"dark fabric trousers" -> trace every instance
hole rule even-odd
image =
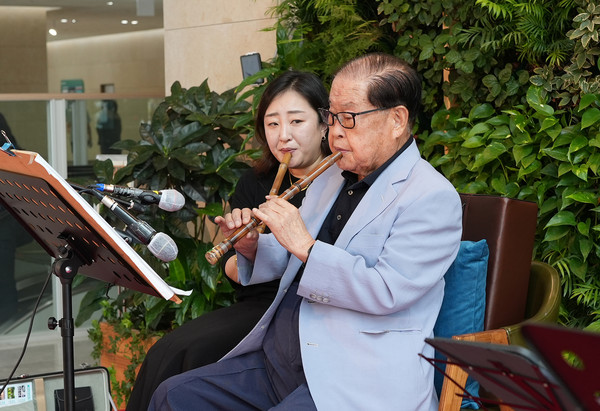
[[[146,410],[153,394],[160,383],[172,376],[216,362],[232,349],[247,335],[262,316],[272,301],[272,298],[254,298],[238,302],[229,307],[225,307],[205,314],[189,322],[174,330],[159,340],[149,351],[142,365],[127,405],[127,411],[141,411]]]
[[[264,352],[260,350],[209,365],[172,377],[159,386],[154,395],[148,411],[168,411],[221,410],[242,411],[246,410],[309,411],[317,410],[307,387],[304,383],[280,402],[273,388],[268,376],[265,365]]]

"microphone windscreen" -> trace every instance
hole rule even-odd
[[[158,207],[166,211],[171,212],[178,211],[183,207],[185,203],[185,199],[183,195],[176,190],[170,189],[161,190],[161,195]]]
[[[154,235],[150,241],[147,246],[150,252],[156,257],[164,262],[168,262],[174,260],[177,256],[178,252],[178,248],[173,239],[172,239],[167,235],[161,232],[159,232]]]

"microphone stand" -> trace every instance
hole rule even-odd
[[[55,317],[48,318],[48,328],[53,331],[58,325],[61,329],[63,354],[64,400],[64,411],[74,411],[75,407],[75,384],[74,361],[74,345],[73,341],[74,333],[74,328],[72,294],[72,283],[73,279],[78,272],[79,267],[84,264],[78,256],[74,253],[71,244],[61,246],[59,250],[61,257],[55,260],[52,265],[52,272],[59,278],[62,285],[62,318],[58,322]],[[72,236],[69,240],[75,240]]]
[[[55,261],[52,265],[52,272],[61,280],[63,305],[61,320],[48,319],[48,328],[53,329],[60,325],[63,347],[65,411],[74,411],[75,401],[75,381],[73,340],[74,330],[72,295],[72,281],[77,273],[106,282],[169,300],[179,304],[181,300],[174,291],[115,231],[69,184],[36,153],[22,150],[10,150],[2,146],[0,152],[0,204],[21,224]]]

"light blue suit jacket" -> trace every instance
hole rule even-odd
[[[303,365],[310,392],[319,410],[437,410],[437,401],[433,385],[434,367],[417,355],[433,358],[433,349],[423,341],[433,335],[433,328],[442,302],[444,285],[443,276],[458,252],[462,227],[462,214],[459,196],[451,184],[428,163],[421,158],[414,142],[378,177],[352,215],[334,245],[317,241],[312,250],[299,285],[298,294],[303,297],[299,318],[299,330]],[[254,266],[239,254],[238,262],[241,284],[251,284],[281,278],[279,290],[274,302],[253,330],[226,358],[259,349],[273,315],[301,265],[301,261],[281,247],[272,234],[261,235]],[[300,211],[309,232],[316,238],[322,224],[343,185],[341,171],[335,164],[317,178],[309,188]]]

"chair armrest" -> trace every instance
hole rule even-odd
[[[557,271],[546,263],[535,261],[531,263],[529,286],[527,297],[525,320],[513,325],[475,333],[453,336],[452,339],[500,344],[509,344],[525,345],[521,332],[522,324],[529,321],[554,323],[557,321],[561,297],[560,277]],[[462,398],[468,375],[460,366],[453,364],[447,364],[444,378],[440,398],[439,411],[456,411],[461,410]],[[511,408],[501,405],[500,410],[510,410]]]
[[[464,393],[464,388],[466,384],[468,375],[461,367],[455,364],[446,364],[446,377],[444,377],[438,411],[457,411],[461,409],[462,398],[460,395]],[[457,340],[472,341],[508,345],[508,337],[505,330],[501,328],[499,329],[489,330],[475,333],[453,336],[452,338]]]
[[[561,290],[560,277],[557,271],[552,267],[546,263],[535,261],[531,263],[531,268],[525,317],[524,321],[516,324],[504,327],[508,336],[509,343],[514,345],[527,346],[521,332],[522,326],[525,322],[536,322],[555,323],[557,322],[561,299]]]

